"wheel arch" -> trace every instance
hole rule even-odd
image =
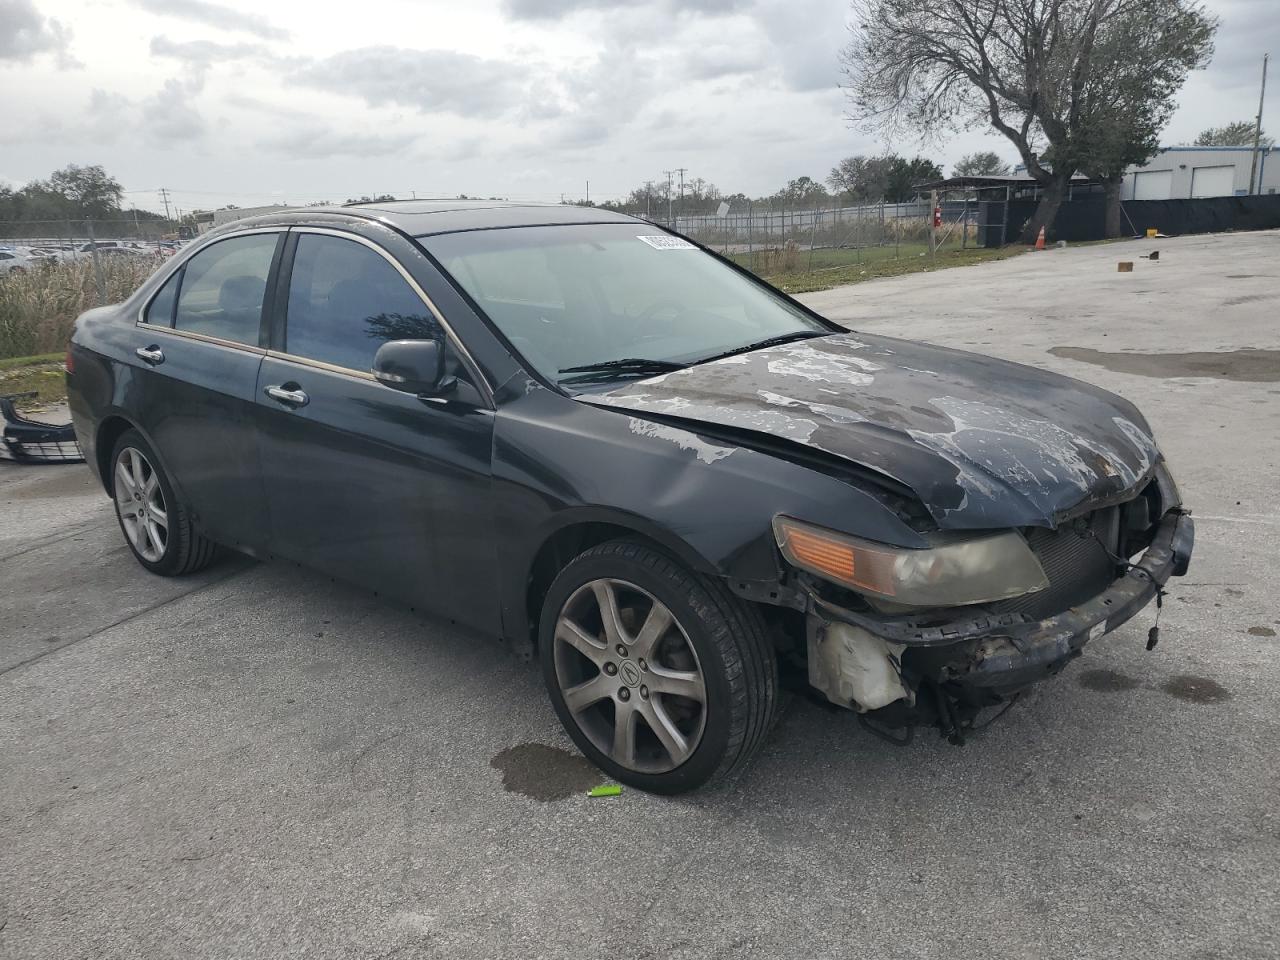
[[[119,437],[131,429],[142,431],[134,421],[119,413],[111,413],[102,419],[97,427],[95,435],[94,453],[99,472],[99,476],[104,489],[108,496],[114,496],[111,468],[111,457]]]
[[[716,567],[688,543],[676,535],[642,518],[605,511],[582,510],[560,518],[560,522],[545,532],[537,548],[532,554],[526,567],[524,605],[528,638],[533,648],[537,647],[539,622],[543,602],[552,583],[561,570],[585,550],[610,540],[627,539],[643,543],[673,557],[697,573],[717,575]]]

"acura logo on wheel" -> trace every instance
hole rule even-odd
[[[641,678],[641,673],[639,667],[633,662],[628,660],[622,662],[619,667],[619,675],[622,680],[627,686],[632,687],[639,685]]]

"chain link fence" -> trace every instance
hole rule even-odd
[[[772,209],[761,204],[736,205],[723,214],[678,215],[657,221],[731,258],[761,276],[804,274],[876,262],[931,256],[958,250],[1002,246],[1007,206],[1006,200],[979,199],[973,194],[953,194],[937,200],[937,226],[932,201],[924,198],[904,203],[881,203],[813,209]]]

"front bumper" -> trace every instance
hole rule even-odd
[[[936,685],[956,685],[997,700],[1059,671],[1068,661],[1079,655],[1085,644],[1121,626],[1154,599],[1169,578],[1187,572],[1194,543],[1194,525],[1190,515],[1179,509],[1166,513],[1142,558],[1095,598],[1047,619],[1034,622],[1018,614],[973,615],[972,611],[958,612],[955,620],[923,626],[906,618],[880,618],[834,605],[809,591],[810,614],[820,619],[848,624],[867,631],[889,644],[903,645],[902,665]]]

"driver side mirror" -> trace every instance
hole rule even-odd
[[[418,340],[397,340],[384,343],[376,352],[371,371],[376,380],[391,388],[423,397],[437,397],[451,392],[456,385],[456,379],[445,374],[445,352],[443,342],[435,339]]]

